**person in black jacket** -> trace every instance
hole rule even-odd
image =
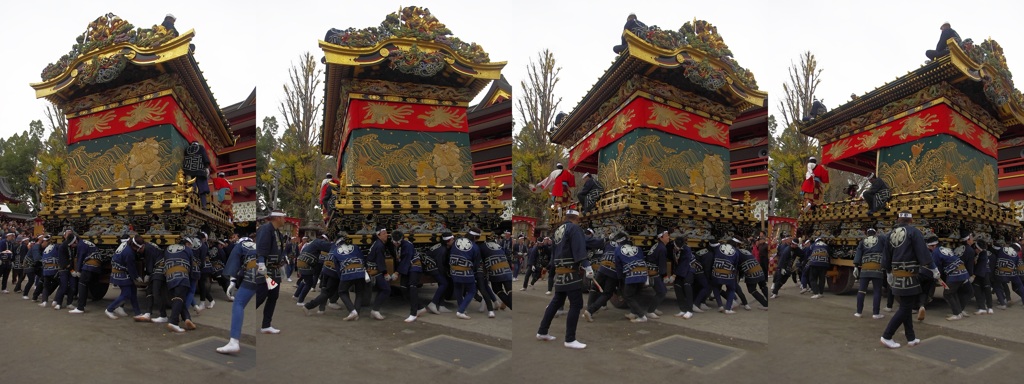
[[[949,49],[946,41],[950,38],[954,38],[958,45],[962,40],[956,31],[952,29],[949,22],[945,22],[940,28],[941,32],[940,37],[935,50],[927,50],[926,55],[929,59],[934,60],[945,55],[949,54]]]
[[[793,270],[793,248],[792,239],[787,234],[783,234],[778,246],[777,247],[776,257],[777,261],[775,273],[773,275],[773,283],[771,289],[771,299],[777,298],[779,291],[786,282],[790,280],[789,276]]]
[[[636,14],[630,14],[628,17],[623,29],[637,34],[639,29],[646,29],[647,27],[644,23],[638,20]],[[620,45],[613,46],[613,52],[618,54],[624,51],[627,47],[627,44],[624,35],[621,39]]]
[[[279,285],[281,281],[281,272],[280,268],[284,260],[283,251],[279,243],[280,237],[278,230],[284,223],[285,213],[281,211],[273,211],[265,223],[259,227],[256,233],[255,241],[258,264],[258,275],[264,275],[267,279],[271,279],[279,286],[266,291],[267,297],[264,305],[262,326],[260,331],[264,334],[279,334],[280,330],[272,327],[272,321],[280,291]],[[261,279],[257,279],[257,293],[268,288]]]
[[[526,274],[524,277],[523,287],[519,290],[524,291],[529,287],[533,287],[539,279],[541,272],[538,267],[540,248],[545,246],[544,243],[547,239],[546,237],[545,240],[538,242],[528,249],[526,260]],[[532,276],[532,282],[530,281]]]
[[[184,174],[195,178],[195,185],[202,209],[205,209],[207,203],[206,199],[210,192],[208,180],[211,164],[207,151],[198,141],[192,141],[190,145],[184,150],[184,159],[182,167]]]
[[[888,235],[888,240],[882,250],[882,268],[886,271],[889,284],[894,295],[898,297],[900,306],[888,324],[880,340],[883,345],[892,349],[899,348],[900,344],[892,340],[899,327],[903,325],[909,346],[914,346],[920,343],[914,332],[911,311],[919,306],[918,300],[922,290],[919,268],[923,267],[929,268],[934,277],[939,275],[939,271],[934,267],[931,253],[926,246],[922,232],[912,225],[912,215],[908,212],[899,212],[897,224]]]
[[[879,210],[884,209],[890,197],[890,190],[887,184],[880,178],[873,174],[868,177],[871,185],[863,194],[863,198],[867,204],[869,209],[867,213],[870,216]]]
[[[589,173],[585,173],[583,177],[584,183],[582,187],[577,194],[577,199],[581,208],[581,214],[585,214],[594,209],[601,190],[600,185],[595,179],[593,175]]]

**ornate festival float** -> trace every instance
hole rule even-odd
[[[388,15],[379,27],[331,29],[320,43],[326,64],[325,107],[321,152],[338,158],[335,186],[332,190],[332,203],[327,203],[327,233],[347,235],[354,244],[368,246],[372,243],[374,230],[381,227],[404,232],[408,239],[419,246],[437,243],[445,229],[464,234],[472,226],[479,226],[488,234],[501,223],[503,185],[492,177],[475,183],[467,111],[470,102],[491,82],[499,79],[505,62],[491,62],[488,55],[479,45],[462,41],[424,7],[407,7]]]
[[[214,237],[228,233],[232,227],[225,212],[212,200],[202,209],[196,189],[195,178],[184,176],[183,169],[186,148],[195,140],[208,151],[216,169],[215,151],[234,144],[225,120],[195,60],[190,42],[195,34],[192,30],[181,34],[157,24],[149,28],[137,28],[113,14],[107,14],[92,21],[67,54],[44,68],[41,74],[42,82],[31,84],[38,98],[45,98],[65,114],[68,122],[67,139],[68,168],[64,190],[55,190],[49,182],[38,217],[43,218],[46,231],[58,235],[66,228],[74,229],[80,236],[96,244],[105,258],[104,266],[109,272],[109,259],[124,234],[137,233],[155,244],[164,245],[176,242],[181,234],[194,235],[202,230]],[[108,284],[96,284],[94,298],[104,293]]]
[[[892,196],[886,207],[870,216],[864,202],[856,200],[821,202],[816,209],[803,212],[799,218],[800,233],[806,237],[821,237],[828,240],[833,252],[833,268],[829,273],[829,289],[837,294],[853,290],[852,268],[855,248],[867,228],[874,227],[880,232],[890,229],[899,211],[911,211],[917,227],[933,231],[943,242],[957,248],[962,234],[969,232],[989,234],[995,239],[1019,236],[1021,227],[1016,210],[999,204],[997,177],[998,146],[1002,137],[1019,137],[1024,129],[1024,97],[1014,87],[1001,46],[991,38],[977,45],[970,38],[961,42],[948,39],[949,53],[897,79],[811,120],[799,129],[804,134],[816,138],[822,146],[822,165],[867,176],[873,172],[890,187]]]
[[[596,174],[605,189],[593,210],[584,213],[582,221],[603,236],[624,229],[640,244],[649,244],[660,228],[675,231],[693,244],[727,235],[746,236],[754,233],[754,203],[749,190],[743,192],[743,200],[731,198],[731,128],[739,116],[765,107],[767,94],[758,90],[753,74],[738,64],[714,26],[702,19],[685,23],[678,31],[640,25],[623,31],[625,48],[574,110],[557,125],[550,139],[569,149],[568,169]],[[562,213],[557,207],[551,212],[554,223]],[[756,152],[760,147],[754,142],[746,147]]]

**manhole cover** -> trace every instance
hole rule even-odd
[[[711,371],[719,369],[742,356],[743,350],[681,336],[675,335],[634,348],[633,352],[652,358],[675,364],[694,368],[698,371]]]
[[[906,349],[910,355],[923,358],[929,361],[966,370],[981,370],[1000,360],[1009,353],[1006,351],[942,336],[936,336],[922,341],[918,346]]]
[[[509,358],[509,350],[502,349],[460,339],[445,335],[440,335],[417,342],[398,349],[399,352],[440,364],[449,366],[470,373],[479,373],[492,368]]]
[[[245,344],[241,344],[241,352],[235,355],[224,355],[216,352],[215,349],[226,344],[226,342],[223,338],[213,337],[209,337],[204,339],[199,340],[172,348],[167,350],[171,354],[184,358],[220,368],[227,368],[241,372],[246,371],[256,366],[257,359],[255,348]]]

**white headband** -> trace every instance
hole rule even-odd
[[[284,212],[278,211],[274,211],[270,213],[269,217],[285,217],[287,216]]]
[[[925,245],[927,246],[931,246],[938,245],[939,242],[937,241],[933,241],[935,242],[930,242]]]
[[[473,230],[470,230],[468,233],[469,235],[474,236],[480,236],[481,234]]]
[[[568,209],[565,214],[568,215],[573,215],[578,216],[580,215],[579,211],[572,209]]]
[[[382,233],[382,232],[386,232],[387,230],[386,228],[382,228],[380,229],[376,232],[378,235]]]
[[[442,240],[447,241],[452,239],[455,237],[452,235],[447,235],[449,236],[444,236],[443,235]]]
[[[130,237],[129,239],[134,246],[136,247],[140,247],[142,245],[135,241],[135,237]]]
[[[912,218],[912,214],[907,212],[900,212],[898,215],[899,218]]]

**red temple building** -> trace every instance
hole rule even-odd
[[[499,80],[493,81],[481,102],[468,108],[468,112],[470,143],[474,174],[474,184],[480,186],[489,186],[492,176],[495,181],[504,185],[500,199],[506,208],[502,216],[503,221],[511,221],[512,181],[512,139],[510,135],[512,128],[512,88],[503,75]]]
[[[249,232],[255,230],[257,204],[256,193],[256,143],[257,139],[256,124],[256,91],[255,87],[246,99],[222,109],[223,113],[229,124],[229,128],[233,136],[237,138],[235,144],[224,148],[216,153],[218,166],[217,171],[224,172],[226,178],[232,183],[232,210],[234,217],[233,222],[237,231]]]

